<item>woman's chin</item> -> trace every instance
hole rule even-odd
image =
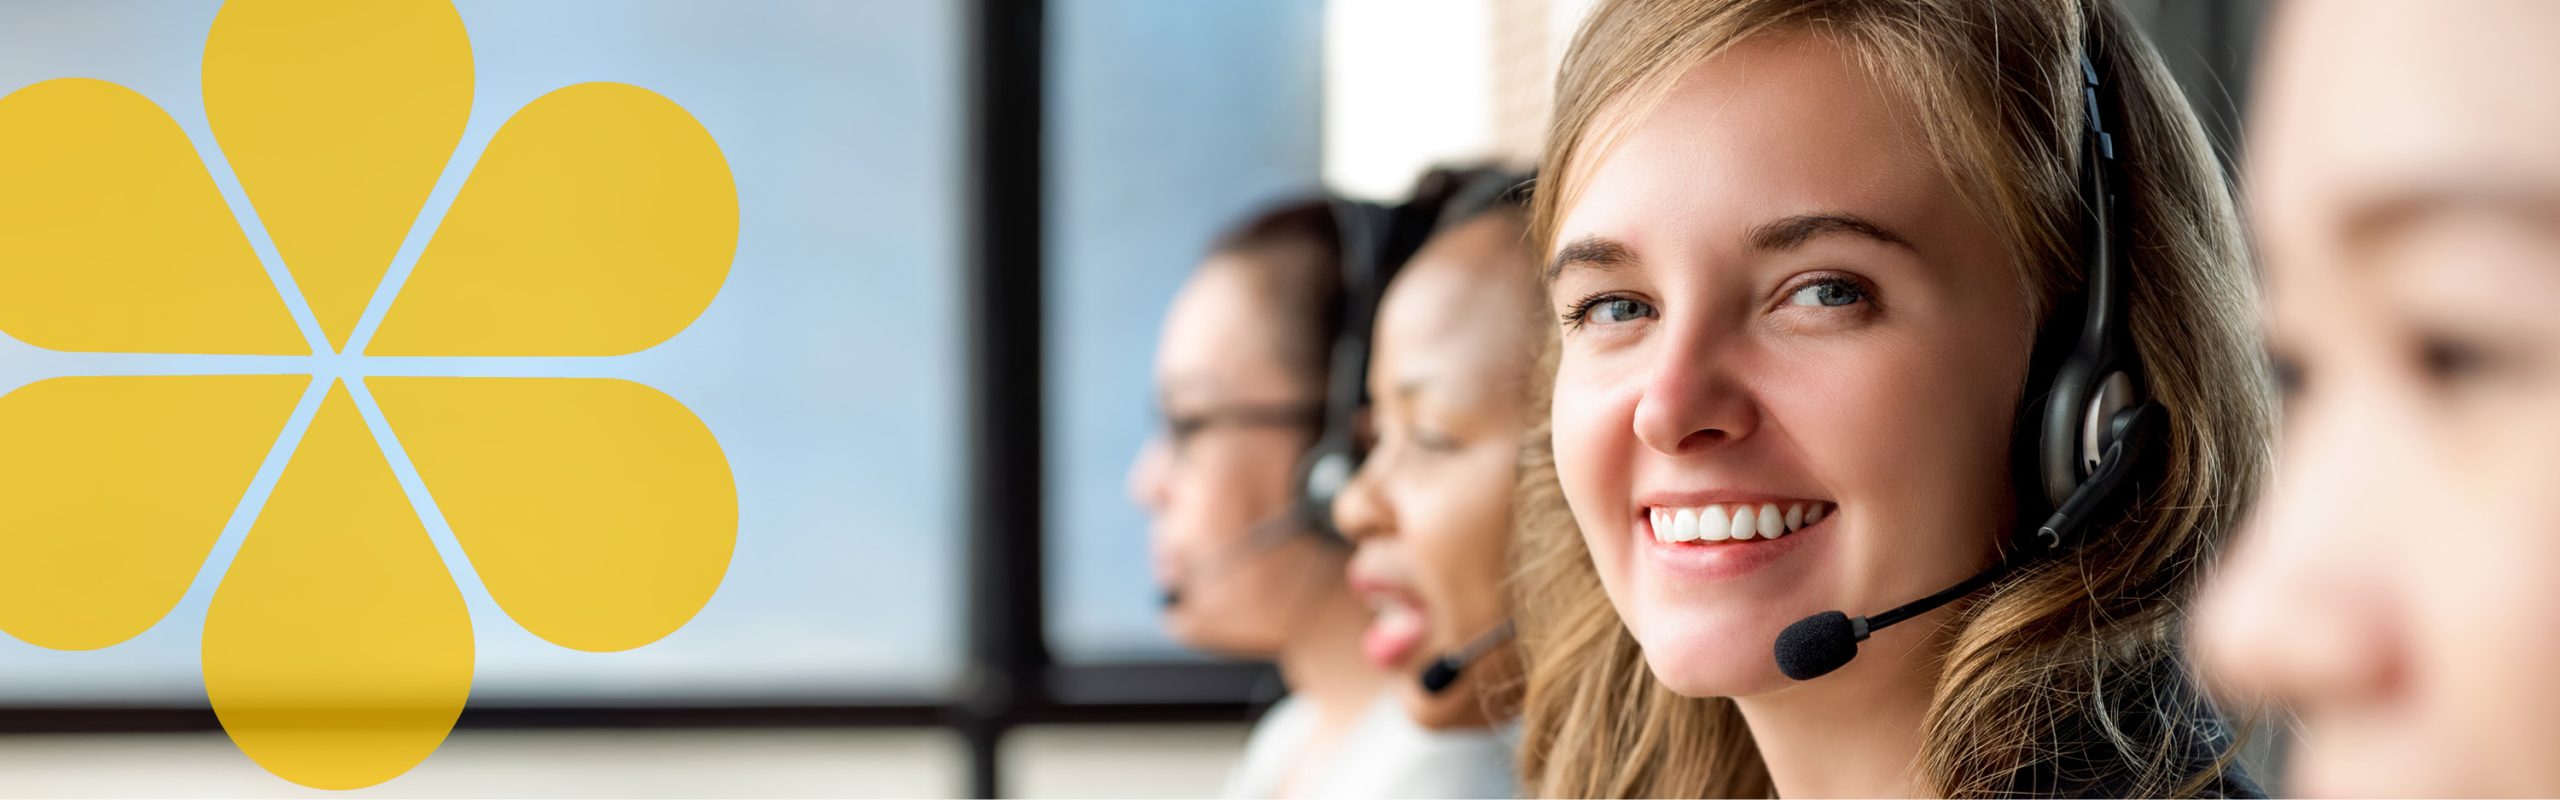
[[[1168,609],[1162,621],[1169,637],[1185,648],[1223,658],[1248,660],[1268,658],[1278,650],[1278,642],[1239,630],[1233,619],[1220,619],[1218,615],[1205,613],[1193,608]]]
[[[1656,642],[1639,635],[1647,666],[1657,681],[1675,693],[1687,697],[1745,697],[1780,690],[1793,683],[1777,670],[1772,649],[1774,638],[1729,631],[1713,633],[1685,633]]]

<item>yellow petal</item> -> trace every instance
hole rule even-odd
[[[593,82],[559,89],[526,106],[502,127],[464,185],[366,351],[378,355],[614,355],[644,350],[678,333],[704,310],[724,282],[736,248],[739,222],[735,186],[725,160],[711,136],[680,106],[644,88]]]
[[[38,347],[74,351],[185,353],[302,354],[310,352],[195,149],[170,117],[151,101],[123,86],[91,79],[56,79],[28,86],[0,99],[0,331]]]
[[[69,650],[100,649],[126,640],[154,626],[185,593],[290,416],[308,376],[236,376],[67,377],[37,382],[0,397],[0,503],[0,631],[39,646]]]
[[[461,136],[469,112],[473,82],[471,53],[462,21],[446,0],[231,0],[217,14],[208,37],[202,75],[207,117],[216,139],[332,346],[341,350]]]
[[[306,786],[337,789],[365,787],[398,776],[424,760],[444,739],[468,698],[475,650],[464,601],[345,389],[334,384],[210,603],[202,641],[203,675],[210,704],[237,747],[271,773]]]
[[[643,384],[608,379],[371,378],[367,384],[491,596],[516,622],[550,642],[585,651],[612,651],[642,646],[677,629],[701,609],[722,581],[734,547],[738,512],[734,481],[725,458],[709,430],[678,401]]]

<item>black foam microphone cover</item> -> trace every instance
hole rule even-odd
[[[1775,641],[1774,654],[1782,673],[1794,680],[1807,680],[1827,674],[1846,664],[1856,656],[1859,638],[1851,619],[1843,612],[1834,610],[1804,618],[1785,628]]]
[[[1433,660],[1421,676],[1420,683],[1427,693],[1436,694],[1444,691],[1458,679],[1463,664],[1454,658],[1445,656]]]

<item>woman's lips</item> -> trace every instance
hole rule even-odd
[[[1396,571],[1372,559],[1366,561],[1355,559],[1350,576],[1350,588],[1370,607],[1373,616],[1362,637],[1362,653],[1372,664],[1383,669],[1395,669],[1407,663],[1428,636],[1430,627],[1424,604],[1397,575]]]
[[[1427,621],[1419,609],[1400,600],[1389,600],[1380,604],[1362,639],[1363,654],[1373,665],[1383,669],[1393,669],[1404,665],[1420,646],[1428,632]]]

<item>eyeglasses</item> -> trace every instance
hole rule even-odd
[[[1269,428],[1313,430],[1323,425],[1323,408],[1313,404],[1231,404],[1183,414],[1165,414],[1163,422],[1166,440],[1175,459],[1181,460],[1201,434],[1220,429]]]

